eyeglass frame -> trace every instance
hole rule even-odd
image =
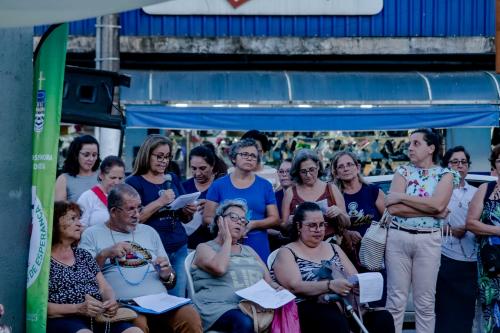
[[[299,174],[303,176],[307,176],[307,174],[313,174],[319,170],[319,167],[317,166],[313,167],[308,168],[310,169],[299,169]]]
[[[233,212],[228,212],[228,213],[221,216],[224,218],[228,216],[230,217],[231,222],[239,223],[245,226],[249,224],[249,220],[245,217],[240,216],[237,214]],[[237,216],[237,220],[235,220],[234,221],[233,216]]]
[[[468,160],[464,159],[466,160],[450,160],[448,163],[454,166],[457,166],[461,164],[461,165],[468,166],[471,164]]]
[[[357,164],[352,162],[347,162],[345,165],[341,164],[343,165],[338,165],[336,169],[341,171],[349,168],[357,167]]]
[[[239,152],[235,154],[238,155],[244,159],[250,161],[257,160],[259,156],[252,153],[244,152]]]
[[[111,208],[116,208],[116,209],[126,213],[130,216],[134,216],[132,215],[137,212],[139,214],[141,214],[143,212],[144,208],[145,207],[141,205],[133,209],[125,210],[124,208],[116,206]]]
[[[328,222],[324,221],[320,222],[310,222],[303,221],[301,225],[303,226],[301,227],[307,227],[309,231],[314,231],[324,229],[328,226]]]
[[[154,156],[156,158],[157,162],[162,162],[166,160],[170,161],[171,160],[173,159],[173,155],[170,154],[166,155],[160,155],[152,153],[151,152],[151,156]]]

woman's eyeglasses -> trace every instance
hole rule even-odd
[[[470,163],[466,160],[450,160],[449,163],[454,166],[457,166],[461,164],[461,165],[468,166],[469,164]]]
[[[308,174],[314,174],[318,169],[318,167],[311,167],[307,169],[300,169],[299,172],[301,175],[306,176]]]
[[[321,229],[325,229],[327,225],[327,222],[322,222],[316,223],[310,222],[312,223],[305,223],[303,222],[302,224],[303,226],[308,228],[311,231],[319,230]]]
[[[235,213],[231,212],[222,216],[225,217],[229,217],[229,218],[232,222],[239,223],[245,225],[246,225],[250,222],[244,217],[242,217]]]
[[[79,153],[82,157],[87,158],[92,157],[90,158],[96,159],[98,157],[98,153],[86,152],[80,151]]]
[[[244,152],[240,153],[238,153],[236,154],[247,160],[257,160],[258,156],[252,153]]]
[[[155,157],[158,162],[161,162],[167,160],[167,161],[172,159],[172,155],[168,154],[166,155],[150,154]]]
[[[354,163],[349,162],[344,165],[339,165],[337,166],[337,170],[343,170],[352,168],[357,165]]]

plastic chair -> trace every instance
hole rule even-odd
[[[269,270],[271,270],[279,250],[280,249],[275,249],[277,250],[272,251],[269,255],[267,259],[267,263],[266,263]]]
[[[193,262],[196,252],[197,251],[193,251],[188,254],[188,255],[185,260],[184,264],[184,268],[186,273],[187,279],[187,292],[188,296],[192,301],[196,297],[195,294],[194,286],[193,281],[190,270],[192,262]],[[208,333],[224,333],[222,332],[211,330],[209,330],[205,332]]]

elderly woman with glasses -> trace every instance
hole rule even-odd
[[[147,137],[141,146],[134,164],[133,174],[124,181],[135,188],[139,194],[144,208],[140,216],[140,221],[149,225],[158,232],[173,267],[177,274],[177,284],[170,292],[172,295],[184,297],[186,292],[187,280],[183,267],[184,260],[187,256],[187,246],[188,238],[182,223],[188,223],[192,218],[197,208],[193,203],[177,210],[171,210],[168,206],[174,199],[185,192],[176,175],[167,171],[169,163],[172,157],[172,142],[165,136],[154,134]]]
[[[349,218],[346,213],[344,198],[335,184],[329,184],[323,181],[319,178],[323,172],[322,165],[316,153],[308,149],[301,149],[294,157],[290,171],[290,175],[294,183],[291,187],[286,190],[283,200],[282,207],[282,226],[287,227],[290,225],[291,219],[297,206],[304,202],[316,202],[321,205],[327,223],[325,237],[337,236],[341,236],[346,228],[350,225]]]
[[[350,333],[350,325],[345,315],[337,304],[325,302],[324,294],[336,294],[342,297],[347,297],[352,293],[355,286],[349,281],[349,277],[358,272],[338,245],[323,241],[327,224],[322,211],[316,203],[304,202],[299,205],[295,211],[291,228],[291,234],[292,242],[280,249],[272,268],[278,283],[296,295],[301,332],[306,333],[336,332],[341,333]],[[363,317],[365,325],[370,333],[387,333],[394,332],[394,327],[391,315],[385,310],[366,312]],[[353,326],[353,330],[357,327]]]
[[[241,199],[245,201],[248,207],[247,218],[250,222],[245,229],[245,236],[244,243],[254,249],[264,261],[267,260],[270,250],[268,238],[266,229],[279,225],[279,216],[276,204],[276,200],[272,186],[267,180],[255,174],[256,165],[260,162],[260,157],[257,144],[254,139],[244,139],[233,144],[230,149],[229,155],[234,166],[234,171],[230,174],[215,180],[207,193],[204,211],[204,221],[207,225],[213,220],[217,206],[225,200],[234,199]]]
[[[211,228],[217,236],[214,240],[198,245],[193,263],[191,267],[195,292],[194,301],[201,315],[204,330],[211,330],[240,333],[250,333],[254,332],[253,320],[237,307],[241,299],[234,292],[248,287],[263,279],[275,288],[280,287],[271,278],[266,266],[254,250],[250,247],[240,243],[246,231],[246,227],[249,222],[246,217],[248,212],[247,204],[240,200],[226,200],[218,207]]]

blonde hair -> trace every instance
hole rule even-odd
[[[344,191],[344,187],[343,182],[339,179],[337,178],[337,174],[336,172],[337,166],[339,159],[343,156],[349,156],[353,161],[357,167],[360,166],[357,155],[349,151],[344,150],[337,153],[332,157],[331,162],[331,170],[333,177],[334,175],[333,181],[334,183],[339,189],[342,193]],[[358,179],[361,184],[366,184],[366,182],[361,174],[361,172],[358,172]]]

